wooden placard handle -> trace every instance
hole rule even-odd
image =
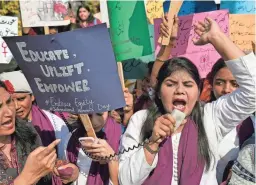
[[[178,14],[181,7],[183,3],[183,0],[178,0],[180,1],[175,0],[177,1],[171,1],[170,7],[168,13],[168,25],[170,33],[168,37],[165,37],[161,35],[158,40],[158,44],[159,43],[164,46],[169,45],[170,39],[171,34],[174,21],[174,16]]]
[[[49,34],[49,27],[48,26],[44,26],[44,34],[47,35]]]
[[[89,114],[79,114],[79,117],[81,121],[82,122],[85,129],[87,133],[87,136],[90,137],[96,138],[96,135],[90,119],[88,115]]]
[[[118,70],[118,72],[121,84],[123,91],[125,87],[124,77],[122,63],[121,62],[117,62]]]

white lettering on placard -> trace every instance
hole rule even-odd
[[[71,82],[70,84],[64,84],[66,83],[60,84],[51,84],[43,83],[41,79],[39,78],[34,78],[35,81],[38,88],[40,92],[44,93],[45,92],[57,93],[58,92],[62,93],[75,92],[86,92],[90,90],[90,87],[88,87],[88,81],[85,79],[84,79],[80,81]]]
[[[92,112],[94,111],[93,106],[94,103],[93,100],[88,100],[86,99],[80,100],[77,98],[75,98],[75,104],[78,109],[78,110],[82,111],[84,110],[88,110]]]
[[[64,108],[68,107],[71,108],[72,106],[70,102],[64,102],[59,98],[57,99],[53,97],[50,97],[50,105],[53,107],[60,107]]]
[[[50,61],[54,61],[58,60],[69,59],[68,51],[66,49],[64,50],[45,51],[37,51],[27,50],[25,49],[27,44],[25,43],[27,42],[16,42],[16,44],[22,56],[23,60],[27,62],[31,62],[31,61],[35,62],[42,61],[40,62]],[[48,55],[49,57],[46,56]]]
[[[19,49],[21,54],[24,61],[31,62],[31,59],[26,57],[27,54],[28,56],[28,51],[26,50],[21,49],[24,47],[26,47],[26,43],[24,42],[18,42],[17,44],[16,42],[18,49]]]
[[[47,65],[40,65],[40,67],[43,73],[46,77],[68,77],[73,75],[73,72],[76,72],[79,76],[82,72],[82,68],[84,65],[84,63],[82,62],[72,65],[69,65],[65,66],[55,67]]]
[[[103,105],[97,104],[98,108],[99,111],[103,110],[104,111],[109,111],[110,109],[110,105],[109,104],[105,105]]]
[[[50,96],[48,100],[47,98],[45,101],[45,105],[49,107],[49,109],[53,111],[71,112],[75,113],[73,112],[84,114],[95,112],[101,112],[110,111],[111,109],[111,105],[109,104],[104,104],[106,105],[100,104],[95,104],[95,102],[93,100],[84,98],[85,99],[74,98],[72,102],[72,99],[66,99],[64,100],[59,97],[54,97]]]

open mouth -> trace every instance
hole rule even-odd
[[[18,111],[17,110],[16,115],[21,115],[19,116],[23,115],[23,111]]]
[[[13,126],[12,119],[9,120],[1,124],[1,126],[6,128],[11,129]]]
[[[173,104],[174,109],[180,110],[180,111],[184,112],[185,111],[185,107],[187,103],[184,99],[174,99]]]

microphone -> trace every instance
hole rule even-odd
[[[176,121],[175,127],[174,130],[175,132],[177,130],[185,118],[186,117],[185,113],[182,112],[176,109],[174,109],[171,114],[171,115]]]

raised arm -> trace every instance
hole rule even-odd
[[[175,45],[178,32],[178,18],[177,16],[173,19],[175,19],[174,24],[172,28],[170,40],[169,45],[165,46],[161,46],[161,48],[154,63],[150,79],[152,87],[154,87],[156,84],[156,80],[158,73],[164,62],[164,61],[168,60],[171,53],[171,50],[173,47]],[[164,37],[168,37],[170,31],[168,28],[168,23],[167,16],[165,16],[161,25],[161,33]]]
[[[213,116],[214,122],[221,132],[222,136],[226,134],[238,124],[242,121],[249,117],[252,113],[256,111],[255,104],[256,106],[256,92],[255,88],[256,82],[256,56],[252,53],[246,55],[223,33],[221,31],[217,23],[211,19],[207,18],[205,23],[199,22],[195,27],[195,31],[200,37],[198,40],[194,39],[194,43],[198,45],[203,45],[209,43],[211,43],[223,58],[225,60],[228,67],[231,71],[239,85],[238,89],[232,93],[227,95],[220,98],[216,101],[206,105],[205,110],[210,111]]]

